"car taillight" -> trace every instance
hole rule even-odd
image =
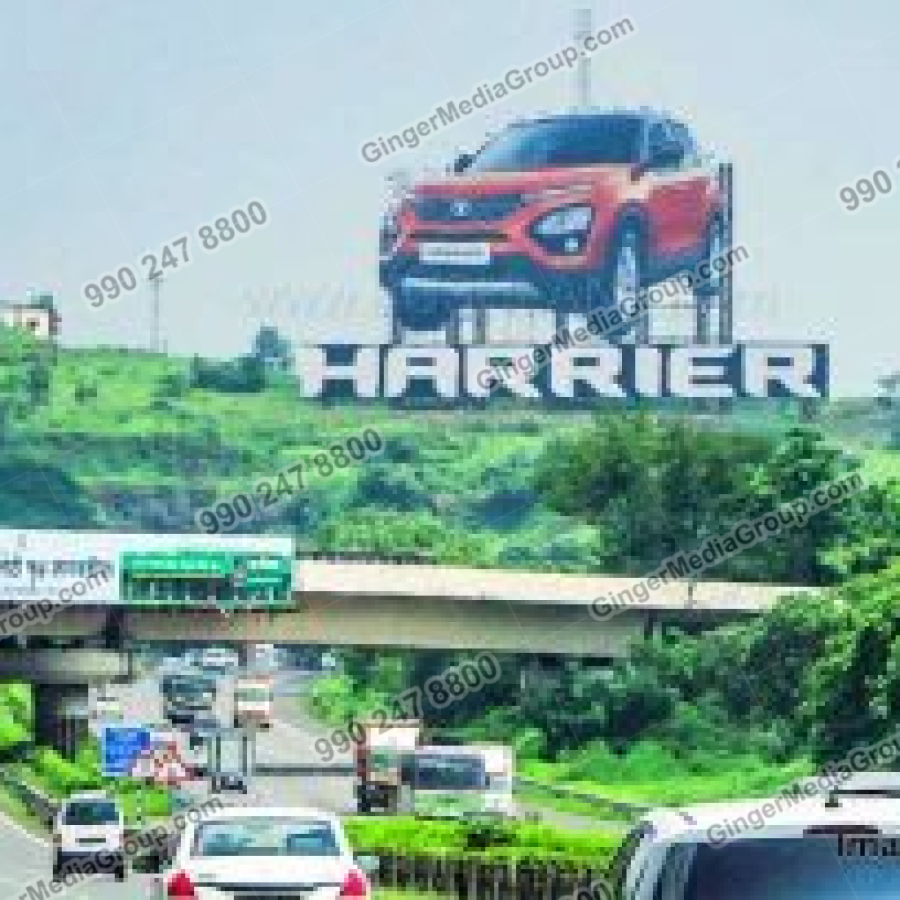
[[[351,870],[347,875],[345,879],[340,893],[340,897],[345,898],[367,898],[369,891],[368,881],[363,874],[356,870]]]
[[[167,897],[190,898],[196,898],[195,889],[193,883],[187,874],[183,872],[179,872],[172,877],[167,888]]]

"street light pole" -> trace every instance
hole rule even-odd
[[[160,292],[163,276],[161,272],[151,279],[151,287],[154,299],[153,304],[154,330],[154,349],[157,353],[161,352],[160,306]]]
[[[579,58],[576,71],[576,103],[579,108],[586,109],[590,106],[591,100],[591,61],[588,55],[582,52]],[[585,40],[592,34],[592,12],[590,8],[584,8],[576,11],[575,20],[575,38],[576,46],[583,49],[585,45]]]

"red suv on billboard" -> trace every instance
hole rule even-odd
[[[700,264],[723,250],[724,202],[716,169],[702,159],[688,126],[670,116],[644,111],[570,113],[523,121],[504,128],[475,154],[461,155],[448,175],[418,183],[383,221],[380,239],[380,280],[392,299],[395,339],[402,339],[403,329],[436,330],[453,321],[460,308],[544,308],[581,313],[620,302],[624,296]]]

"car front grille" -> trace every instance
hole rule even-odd
[[[293,892],[287,893],[280,891],[278,892],[270,892],[256,893],[238,892],[233,894],[234,900],[297,900],[300,898],[308,897],[311,892],[307,891]]]
[[[196,886],[202,888],[213,888],[220,892],[231,894],[234,900],[298,900],[309,897],[317,890],[321,888],[333,888],[338,890],[341,886],[339,882],[299,885],[270,885],[225,883],[199,881]]]
[[[414,201],[414,207],[417,218],[424,222],[469,222],[473,221],[488,222],[501,220],[510,215],[523,204],[522,197],[518,194],[507,194],[482,197],[458,197],[454,198],[436,197],[421,197]]]
[[[479,231],[441,231],[429,229],[427,230],[417,230],[411,233],[410,238],[417,241],[480,243],[486,242],[495,243],[501,243],[507,241],[507,236],[501,232],[491,230]]]

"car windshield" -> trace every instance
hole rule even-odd
[[[103,800],[95,801],[76,801],[67,805],[65,815],[65,824],[70,825],[83,826],[98,825],[118,822],[118,813],[114,802]]]
[[[188,696],[192,697],[201,695],[208,692],[208,687],[204,685],[195,683],[184,683],[176,685],[173,689],[173,691],[176,695],[183,696]]]
[[[900,898],[900,856],[896,855],[900,840],[890,856],[882,851],[891,846],[891,839],[881,841],[881,845],[861,854],[859,848],[842,847],[835,836],[818,836],[799,839],[766,839],[738,840],[721,847],[714,847],[707,844],[679,845],[671,850],[661,874],[657,896],[664,900],[884,900]]]
[[[485,786],[485,768],[483,760],[477,757],[432,755],[415,756],[414,771],[414,788],[428,790],[467,790],[480,789]]]
[[[263,687],[245,688],[238,689],[235,693],[236,699],[243,701],[258,702],[264,702],[270,700],[272,696],[271,689]]]
[[[197,829],[193,842],[192,855],[200,857],[253,856],[317,856],[338,857],[342,853],[332,824],[327,821],[302,818],[282,817],[242,817],[202,823]]]
[[[529,122],[511,126],[485,145],[466,170],[466,174],[511,171],[525,171],[546,168],[560,168],[604,164],[630,164],[638,161],[640,149],[641,121],[637,116],[610,115],[606,116],[564,118]]]

